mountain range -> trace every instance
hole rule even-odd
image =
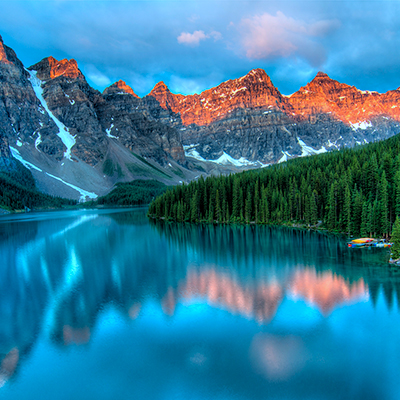
[[[12,170],[18,160],[31,170],[39,190],[49,194],[78,199],[90,199],[109,192],[116,182],[154,178],[169,185],[195,179],[200,175],[236,172],[243,169],[260,167],[298,157],[385,139],[399,132],[400,124],[400,88],[383,94],[359,90],[353,86],[337,82],[321,72],[308,84],[289,96],[282,95],[263,69],[255,69],[240,78],[224,82],[199,94],[185,95],[172,93],[163,82],[158,83],[149,94],[141,98],[135,94],[133,89],[121,80],[108,87],[101,93],[90,86],[75,60],[57,60],[50,56],[26,69],[13,50],[4,44],[0,35],[0,170]]]

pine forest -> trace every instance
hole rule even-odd
[[[244,223],[294,225],[314,227],[323,227],[330,231],[342,232],[351,235],[382,237],[389,236],[396,216],[400,214],[400,136],[396,135],[388,140],[303,158],[299,158],[258,170],[253,170],[227,176],[200,178],[196,181],[169,189],[150,204],[148,215],[154,218],[183,222],[234,223]]]

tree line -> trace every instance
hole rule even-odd
[[[135,181],[121,183],[117,183],[114,189],[106,195],[98,198],[97,204],[106,205],[139,205],[148,204],[157,196],[165,191],[167,187],[164,183],[154,180],[133,180]]]
[[[31,172],[18,161],[16,159],[16,167],[9,171],[0,171],[0,207],[10,210],[24,209],[26,207],[30,208],[39,207],[53,207],[58,208],[67,205],[73,205],[77,203],[75,200],[52,196],[45,194],[37,190],[34,179]]]
[[[148,213],[151,217],[184,222],[282,224],[304,224],[308,226],[322,225],[330,231],[344,232],[351,235],[386,237],[390,234],[396,216],[400,215],[400,136],[396,135],[392,138],[351,149],[347,148],[340,150],[303,158],[299,158],[258,170],[253,170],[226,176],[200,178],[196,181],[169,189],[150,204]]]

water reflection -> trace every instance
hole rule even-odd
[[[303,299],[313,306],[317,306],[322,313],[327,316],[339,305],[350,304],[354,302],[366,301],[369,298],[367,288],[362,278],[355,282],[349,283],[341,276],[335,275],[327,271],[318,274],[315,270],[304,270],[300,271],[296,271],[290,284],[289,293],[296,299]]]
[[[262,322],[266,322],[272,319],[276,312],[279,304],[283,297],[283,285],[277,282],[249,281],[242,283],[236,273],[218,272],[216,267],[205,266],[198,270],[191,268],[188,269],[187,276],[183,282],[179,284],[176,298],[174,299],[174,303],[181,301],[189,304],[198,300],[199,297],[206,300],[210,305],[227,310],[234,314],[236,314]]]
[[[19,363],[25,360],[40,334],[61,347],[86,345],[90,342],[100,314],[109,304],[113,304],[126,319],[133,320],[138,318],[149,299],[155,301],[167,317],[174,318],[180,305],[185,307],[195,304],[206,304],[264,325],[271,323],[286,299],[293,301],[304,301],[319,310],[325,318],[340,306],[371,300],[375,305],[382,291],[389,310],[393,307],[395,297],[399,298],[400,279],[395,270],[383,269],[373,261],[382,258],[382,252],[349,252],[344,243],[334,237],[311,232],[265,227],[231,227],[197,226],[157,223],[149,225],[144,210],[125,213],[92,212],[71,214],[53,214],[53,219],[0,223],[0,319],[0,386],[14,375]],[[255,370],[272,381],[285,380],[303,370],[305,363],[310,363],[310,345],[297,336],[261,334],[251,339],[250,358]],[[195,350],[189,358],[194,365],[205,365],[207,358],[202,351]]]

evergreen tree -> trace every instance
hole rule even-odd
[[[398,215],[393,226],[391,237],[391,242],[392,240],[393,245],[391,249],[391,257],[396,260],[400,258],[400,218]]]
[[[352,222],[351,215],[351,195],[350,190],[348,185],[347,184],[345,188],[344,207],[343,213],[344,215],[344,224],[345,232],[347,232],[348,236],[350,236],[351,230],[351,220]]]
[[[190,211],[190,221],[193,222],[198,222],[198,215],[199,209],[198,211],[199,206],[198,195],[198,191],[196,191],[193,195],[192,197]]]
[[[361,224],[361,228],[360,233],[362,237],[366,237],[369,236],[369,232],[368,215],[368,205],[366,202],[363,204],[362,211]]]
[[[252,195],[250,191],[248,191],[246,200],[245,209],[245,215],[246,221],[248,224],[251,220],[252,214]]]
[[[384,170],[380,179],[378,189],[379,211],[380,229],[380,233],[387,237],[389,227],[388,214],[389,210],[388,201],[388,183],[386,179],[386,174]]]
[[[318,221],[318,217],[317,200],[317,193],[315,189],[312,193],[312,194],[310,197],[310,219],[311,225],[316,225]]]

